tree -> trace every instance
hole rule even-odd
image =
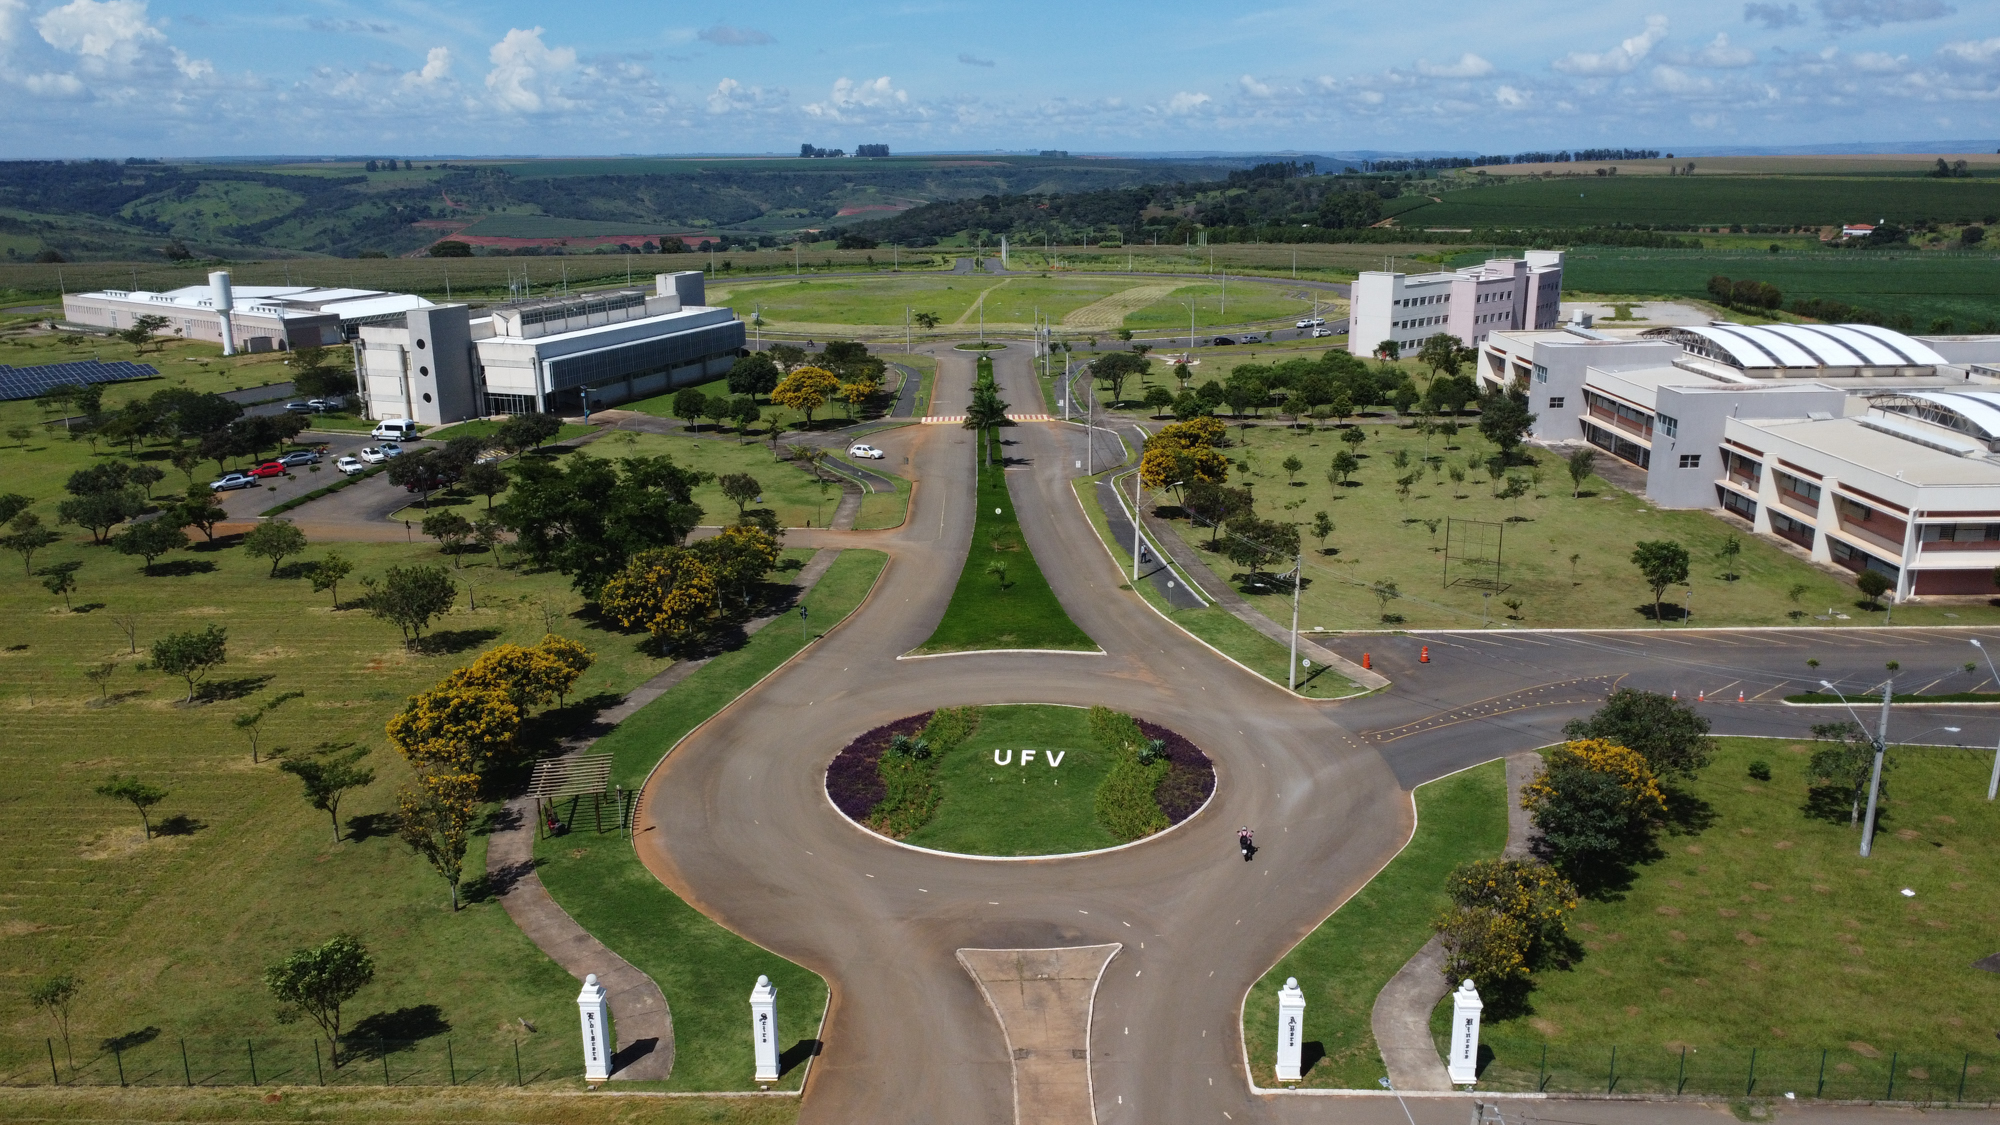
[[[803,348],[790,344],[774,344],[767,349],[767,353],[774,363],[784,372],[788,372],[803,364],[807,355]]]
[[[328,812],[332,821],[334,840],[337,844],[341,839],[338,817],[339,804],[347,790],[368,786],[374,779],[374,772],[356,764],[369,753],[366,747],[324,746],[315,756],[307,758],[288,758],[280,764],[280,769],[298,778],[304,787],[304,799],[313,807]]]
[[[1218,482],[1196,480],[1188,483],[1184,491],[1183,507],[1200,523],[1208,526],[1211,530],[1210,546],[1214,544],[1222,526],[1238,515],[1251,509],[1252,499],[1248,490],[1227,487]]]
[[[402,790],[398,795],[399,837],[433,866],[449,885],[452,912],[459,910],[459,888],[477,800],[477,780],[465,774],[432,774],[421,777],[419,786]]]
[[[498,548],[503,539],[504,528],[496,518],[489,514],[482,516],[473,522],[473,537],[499,563],[501,558]]]
[[[749,428],[761,419],[761,412],[754,399],[747,395],[737,395],[730,398],[731,408],[730,419],[737,423],[739,442],[740,446],[746,438]]]
[[[217,525],[228,518],[228,513],[212,490],[203,485],[195,484],[189,487],[183,499],[162,517],[178,521],[179,527],[193,526],[202,532],[208,542],[214,542],[214,530]]]
[[[1448,332],[1437,332],[1423,340],[1416,358],[1430,367],[1433,377],[1440,375],[1458,375],[1463,356],[1463,350],[1456,336]]]
[[[1149,411],[1156,417],[1168,411],[1175,402],[1175,394],[1163,385],[1156,384],[1148,387],[1143,400]]]
[[[1733,581],[1740,577],[1733,569],[1742,549],[1742,542],[1734,533],[1727,535],[1717,551],[1718,558],[1723,562],[1725,580]]]
[[[1365,430],[1356,426],[1343,429],[1338,440],[1358,453],[1359,448],[1366,441],[1368,436]]]
[[[1568,742],[1547,754],[1546,765],[1524,791],[1522,801],[1540,833],[1539,848],[1565,875],[1581,884],[1596,885],[1614,879],[1623,866],[1650,838],[1652,822],[1666,811],[1664,797],[1650,768],[1638,752],[1600,740]]]
[[[446,570],[440,566],[392,567],[379,585],[371,589],[366,600],[368,608],[374,616],[398,625],[403,634],[406,647],[421,639],[422,629],[449,610],[455,601],[456,587]]]
[[[460,484],[471,492],[485,497],[487,510],[492,511],[494,497],[507,489],[511,481],[506,471],[497,464],[490,461],[476,461],[462,473]]]
[[[79,525],[90,530],[96,543],[104,543],[109,529],[140,513],[146,504],[134,488],[113,488],[100,491],[92,491],[62,500],[58,505],[58,517],[62,523]]]
[[[1567,945],[1567,915],[1579,905],[1577,887],[1547,864],[1532,860],[1500,859],[1474,861],[1458,866],[1447,879],[1447,889],[1455,907],[1490,910],[1521,921],[1529,938],[1525,961],[1529,968],[1540,968]]]
[[[40,517],[30,509],[17,512],[8,524],[8,534],[0,537],[0,547],[17,552],[22,556],[24,564],[24,574],[33,574],[32,558],[39,551],[59,541],[61,537],[58,533],[43,526]]]
[[[70,595],[76,590],[75,574],[82,564],[76,561],[68,561],[54,566],[42,568],[38,573],[42,576],[44,588],[53,595],[62,596],[66,610],[71,609]]]
[[[97,795],[113,799],[129,801],[141,815],[145,839],[150,840],[150,809],[160,803],[169,795],[166,790],[142,781],[138,778],[113,775],[107,782],[94,788]]]
[[[1661,603],[1665,589],[1669,586],[1687,581],[1690,569],[1690,557],[1687,549],[1675,540],[1639,541],[1630,557],[1653,594],[1654,618],[1656,622],[1663,621]]]
[[[170,323],[167,317],[149,314],[136,317],[130,327],[113,333],[122,341],[133,346],[143,353],[149,345],[157,344],[154,338],[155,334]]]
[[[683,643],[699,633],[715,610],[719,595],[715,576],[700,555],[686,547],[671,546],[645,551],[633,557],[623,570],[604,585],[598,599],[603,611],[626,628],[644,628],[662,647]]]
[[[171,509],[155,518],[134,523],[123,532],[112,538],[112,546],[122,555],[144,557],[144,572],[151,573],[156,558],[172,550],[186,548],[190,540],[171,517]]]
[[[684,387],[675,393],[670,401],[672,414],[693,429],[697,429],[708,406],[708,396],[696,387]]]
[[[1295,453],[1287,456],[1280,466],[1288,473],[1288,483],[1295,483],[1297,473],[1304,468],[1304,463]]]
[[[302,1014],[312,1019],[320,1028],[327,1041],[336,1069],[342,1064],[339,1051],[343,1007],[374,979],[375,964],[364,945],[354,935],[339,935],[318,946],[298,949],[264,971],[264,983],[281,1006],[277,1017],[282,1024],[296,1021]]]
[[[729,396],[719,394],[708,396],[701,415],[716,429],[720,429],[723,423],[731,419],[734,410],[734,406]]]
[[[1359,458],[1350,450],[1342,450],[1333,455],[1328,474],[1330,480],[1334,480],[1344,486],[1347,482],[1349,477],[1360,468]]]
[[[100,690],[100,704],[107,702],[107,690],[110,679],[114,676],[118,666],[116,662],[101,662],[85,668],[83,673],[86,679]]]
[[[761,352],[737,359],[727,375],[727,386],[732,394],[750,396],[767,395],[776,387],[781,375],[777,365],[768,354]]]
[[[1272,562],[1292,560],[1297,554],[1299,546],[1299,530],[1297,525],[1261,519],[1247,512],[1230,521],[1227,527],[1230,538],[1224,542],[1224,553],[1233,562],[1245,568],[1253,578],[1267,573]]]
[[[1580,498],[1581,486],[1594,472],[1597,454],[1594,449],[1584,448],[1571,453],[1565,460],[1565,468],[1573,484],[1573,498]]]
[[[730,473],[719,476],[718,483],[721,491],[725,497],[738,505],[740,519],[748,504],[761,497],[763,490],[761,484],[753,477],[746,473]]]
[[[1879,572],[1871,569],[1864,569],[1856,574],[1855,586],[1876,609],[1880,607],[1879,599],[1890,589],[1891,584],[1887,577]]]
[[[150,653],[150,663],[157,671],[182,678],[187,682],[188,692],[183,702],[191,704],[194,700],[196,686],[215,667],[227,662],[227,635],[225,627],[211,624],[201,630],[170,634],[153,642]]]
[[[1480,432],[1510,459],[1536,420],[1536,416],[1528,409],[1526,393],[1515,388],[1503,392],[1490,393],[1481,400],[1481,412],[1477,425]]]
[[[572,458],[563,466],[530,459],[516,468],[516,483],[498,510],[503,524],[517,533],[517,549],[529,562],[571,575],[577,588],[589,598],[637,552],[659,546],[679,545],[702,520],[703,509],[692,501],[693,488],[714,478],[709,474],[677,466],[669,456],[623,458],[615,463],[601,458]]]
[[[813,413],[822,408],[831,397],[838,392],[839,380],[832,372],[817,366],[801,366],[790,371],[771,392],[772,402],[799,411],[804,415],[806,429],[811,430]]]
[[[304,692],[295,690],[282,693],[247,711],[239,713],[232,721],[232,725],[248,734],[251,742],[254,764],[259,761],[259,740],[261,732],[261,724],[267,716],[289,701],[304,697]]]
[[[934,330],[941,322],[941,318],[935,313],[924,311],[919,311],[913,314],[913,319],[918,327],[928,330]]]
[[[561,431],[563,423],[559,416],[551,413],[528,413],[508,417],[494,432],[492,439],[497,447],[510,453],[517,453],[530,449],[537,449]]]
[[[0,494],[0,523],[9,522],[31,507],[34,502],[32,498],[18,493]]]
[[[1090,367],[1093,377],[1109,389],[1114,405],[1122,396],[1122,386],[1126,380],[1143,375],[1150,368],[1143,356],[1127,352],[1110,352],[1093,361]]]
[[[421,494],[423,507],[428,511],[428,497],[431,492],[448,486],[456,481],[457,475],[450,463],[446,461],[441,450],[424,449],[397,457],[388,463],[387,475],[391,484]]]
[[[334,609],[339,610],[338,584],[352,572],[353,564],[345,555],[337,551],[332,551],[308,570],[307,576],[315,592],[331,591]]]
[[[1388,604],[1402,596],[1397,582],[1392,579],[1381,579],[1371,584],[1368,589],[1378,600],[1378,611],[1383,621],[1387,624],[1391,616],[1387,610]]]
[[[1000,591],[1004,593],[1009,585],[1008,579],[1009,563],[1003,559],[994,559],[989,561],[985,569],[985,573],[992,575],[996,578]]]
[[[442,550],[452,555],[455,569],[459,568],[461,555],[465,544],[473,532],[472,523],[450,509],[441,509],[427,514],[422,521],[422,530],[424,534],[437,540]]]
[[[1000,399],[994,386],[988,382],[975,385],[963,425],[965,429],[978,431],[982,436],[982,450],[987,464],[991,465],[991,451],[992,431],[999,428],[1011,427],[1017,424],[1006,414],[1010,405]]]
[[[1335,529],[1335,524],[1326,511],[1322,510],[1315,512],[1310,528],[1312,534],[1320,542],[1320,553],[1326,554],[1325,542]]]
[[[1832,744],[1813,751],[1808,767],[1809,784],[1808,809],[1830,808],[1844,801],[1848,805],[1849,827],[1858,825],[1867,786],[1872,776],[1874,744],[1867,734],[1852,721],[1843,721],[1814,725],[1811,730],[1815,740]],[[1883,767],[1885,774],[1894,767],[1894,758],[1885,754]]]
[[[307,536],[288,520],[269,519],[260,523],[244,536],[242,547],[252,557],[271,559],[270,577],[277,577],[279,565],[283,559],[303,552],[308,547]]]
[[[1708,763],[1715,749],[1709,722],[1690,705],[1659,693],[1619,688],[1588,718],[1572,720],[1564,728],[1564,737],[1572,741],[1602,740],[1640,753],[1654,774],[1664,777],[1694,778]]]
[[[1523,990],[1528,978],[1528,953],[1531,941],[1527,928],[1519,919],[1497,911],[1472,907],[1456,907],[1432,923],[1444,946],[1443,971],[1448,981],[1471,979],[1488,1005],[1503,997],[1511,1000]]]
[[[64,1039],[66,1057],[72,1070],[74,1065],[70,1036],[70,1020],[72,1006],[81,989],[81,982],[70,973],[60,973],[35,983],[29,990],[28,997],[33,1006],[47,1013],[55,1023],[60,1037]]]

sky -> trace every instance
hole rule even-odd
[[[1481,154],[1582,147],[1799,146],[2000,137],[2000,21],[1985,0],[1686,0],[1621,4],[1402,2],[1257,4],[919,0],[718,5],[377,0],[0,0],[0,157],[311,155],[450,156],[792,151],[885,142],[895,151],[1467,151]]]

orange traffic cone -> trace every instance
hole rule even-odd
[[[1422,649],[1420,656],[1420,663],[1428,663],[1430,660],[1428,653],[1428,647],[1426,644]]]
[[[1702,692],[1698,692],[1698,696],[1697,703],[1705,702],[1705,691],[1700,691]]]
[[[1678,698],[1678,693],[1676,688],[1672,693],[1671,699],[1677,702]]]
[[[1361,666],[1365,669],[1371,669],[1372,667],[1369,653],[1364,653],[1362,659]]]
[[[1738,703],[1746,702],[1744,693],[1742,690],[1739,690],[1739,696]]]

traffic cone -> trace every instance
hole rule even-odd
[[[1427,663],[1431,661],[1428,654],[1428,647],[1426,644],[1422,649],[1420,656],[1420,663]]]
[[[1362,659],[1361,666],[1365,669],[1371,669],[1372,666],[1369,653],[1364,652]]]
[[[1671,699],[1677,702],[1678,698],[1678,693],[1676,688],[1672,693]]]
[[[1744,693],[1742,690],[1739,690],[1739,696],[1738,703],[1746,702]]]
[[[1702,692],[1698,692],[1698,696],[1697,703],[1705,702],[1705,691],[1700,691]]]

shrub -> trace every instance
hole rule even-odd
[[[1749,763],[1748,770],[1749,775],[1752,779],[1760,781],[1770,781],[1772,776],[1769,763],[1762,760],[1756,760]]]
[[[1155,792],[1172,768],[1163,756],[1142,762],[1142,753],[1151,741],[1132,717],[1097,705],[1090,710],[1088,720],[1094,738],[1115,762],[1095,794],[1095,810],[1098,821],[1117,838],[1126,842],[1148,836],[1168,826],[1169,822],[1155,798]]]
[[[1598,887],[1618,880],[1627,865],[1649,843],[1654,819],[1665,812],[1665,802],[1654,774],[1639,753],[1600,739],[1569,742],[1549,753],[1546,766],[1527,787],[1522,800],[1541,835],[1538,847],[1566,877]]]
[[[1568,950],[1567,915],[1577,907],[1577,887],[1548,865],[1537,861],[1502,859],[1477,861],[1457,867],[1447,879],[1447,889],[1455,907],[1493,910],[1521,922],[1527,941],[1523,954],[1527,968],[1539,968]]]
[[[1444,975],[1453,982],[1471,978],[1489,1008],[1524,993],[1529,974],[1527,956],[1530,945],[1529,929],[1521,920],[1488,907],[1454,907],[1434,924],[1445,948]]]
[[[867,826],[892,838],[902,839],[926,824],[935,813],[941,795],[936,784],[936,770],[939,760],[978,729],[978,708],[945,708],[933,713],[923,728],[921,737],[912,739],[906,730],[892,731],[877,754],[876,770],[883,787],[881,799],[867,812]]]

